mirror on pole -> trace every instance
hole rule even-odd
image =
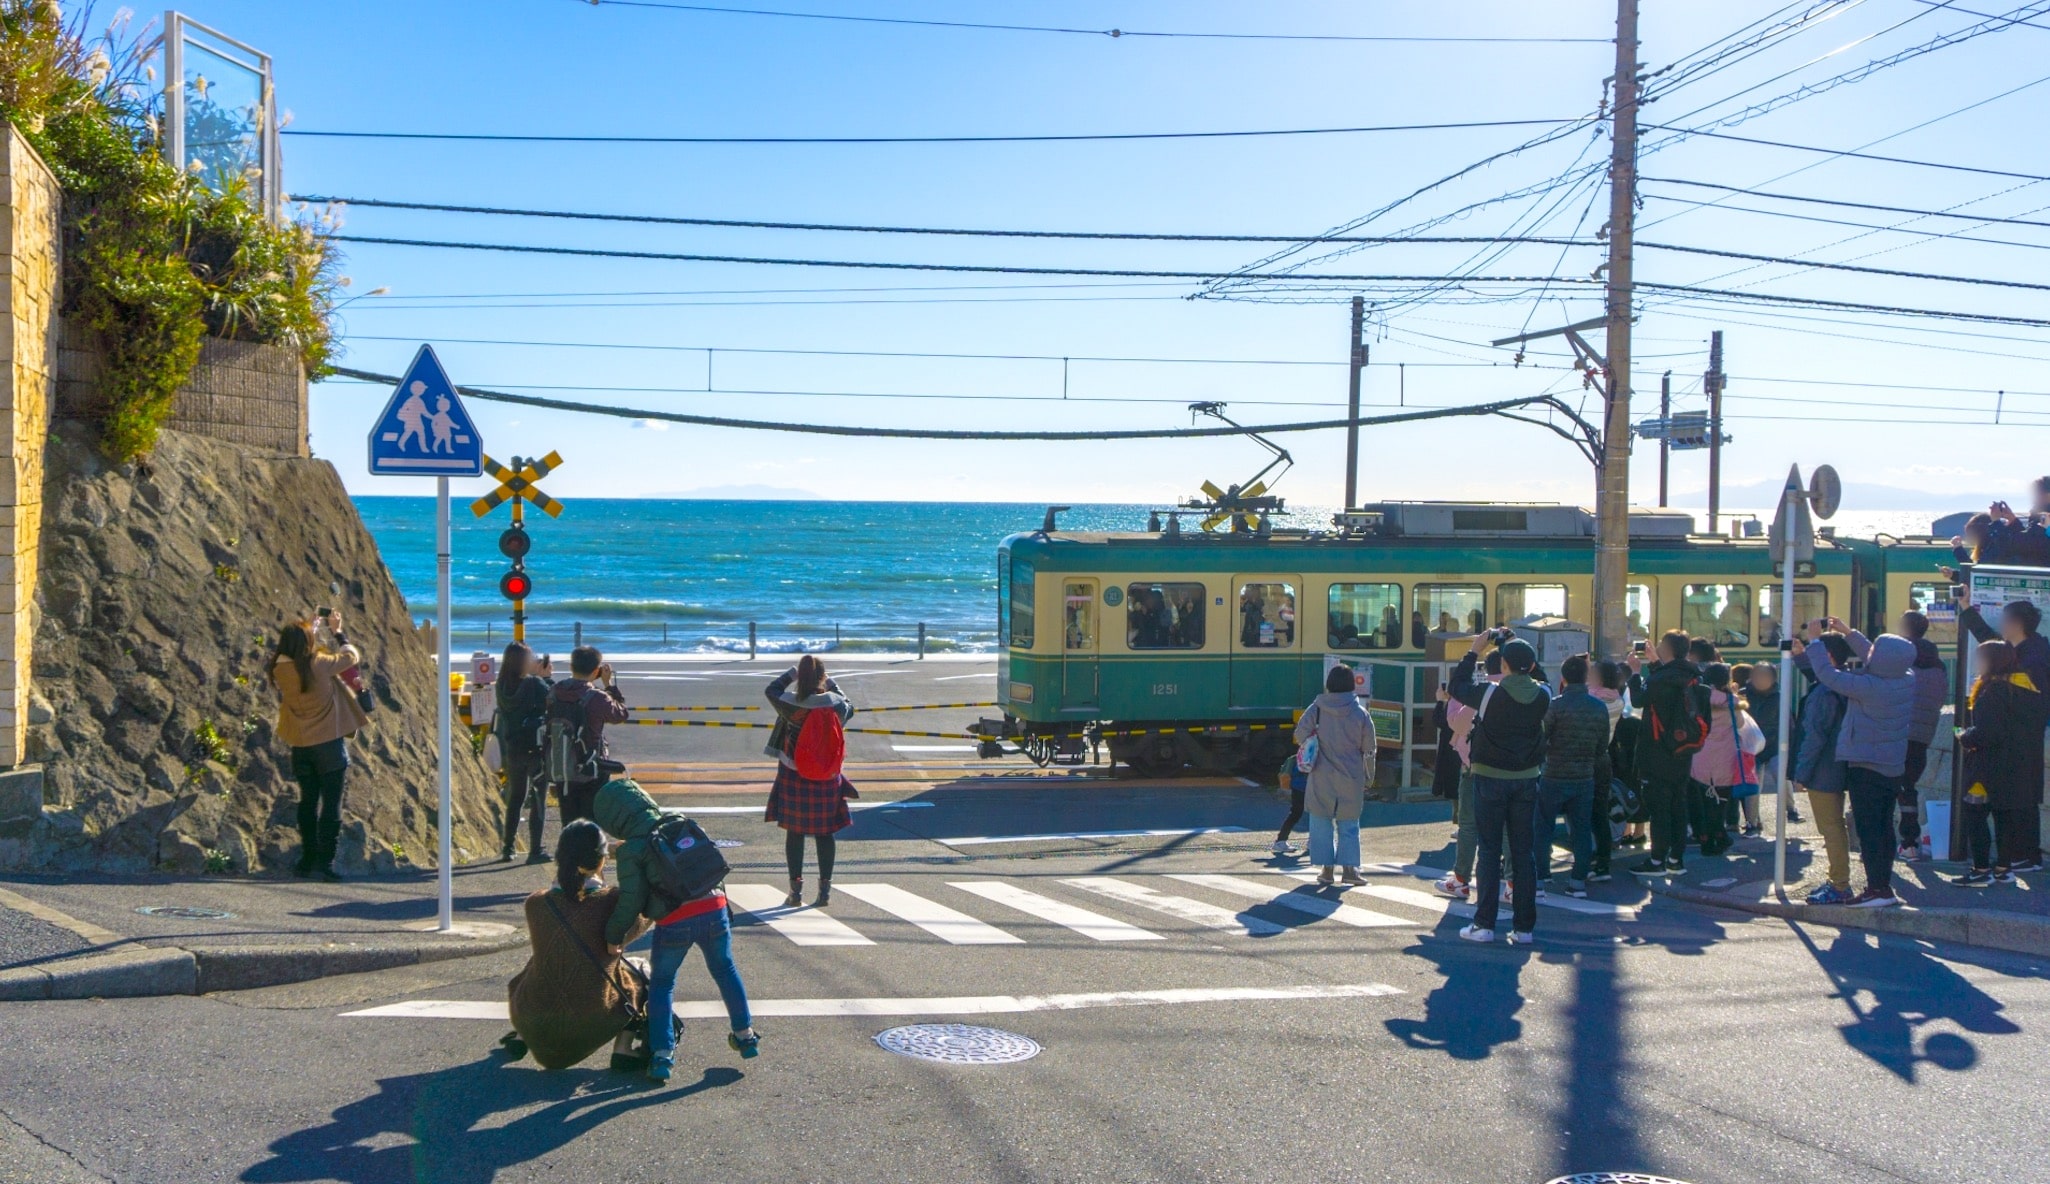
[[[1832,517],[1840,506],[1842,490],[1840,479],[1833,467],[1825,464],[1817,467],[1811,475],[1808,492],[1808,498],[1815,517],[1826,520]]]

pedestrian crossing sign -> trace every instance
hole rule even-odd
[[[484,455],[482,437],[430,345],[422,345],[369,434],[369,472],[375,475],[440,476],[478,476],[483,471]]]

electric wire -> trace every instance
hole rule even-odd
[[[1303,127],[1299,128],[1165,132],[976,135],[834,136],[654,136],[514,133],[421,132],[408,131],[281,129],[283,135],[313,138],[528,143],[723,145],[878,145],[1100,142],[1319,136],[1559,125],[1578,120],[1514,119],[1383,125]]]
[[[1933,210],[1773,192],[1757,188],[1663,177],[1643,177],[1645,182],[1709,189],[1779,201],[1826,205],[1853,209],[1970,221],[1985,224],[2016,225],[2050,229],[2050,221],[1983,215],[1960,214],[1946,210]]]

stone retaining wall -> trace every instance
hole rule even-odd
[[[233,444],[250,453],[278,456],[308,456],[307,380],[296,352],[285,347],[207,337],[202,343],[200,357],[190,381],[179,391],[167,427]],[[57,406],[60,417],[95,420],[103,404],[98,379],[101,357],[94,332],[68,319],[63,323],[57,370]]]

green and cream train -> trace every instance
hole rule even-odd
[[[1443,638],[1541,617],[1589,619],[1594,545],[1593,516],[1578,507],[1538,504],[1391,502],[1347,512],[1328,530],[1257,530],[1217,533],[1166,527],[1122,534],[1040,531],[1009,536],[998,547],[999,704],[1005,715],[977,725],[986,756],[1014,744],[1040,762],[1079,762],[1107,741],[1111,759],[1147,776],[1193,767],[1267,774],[1290,750],[1286,724],[1321,690],[1329,657],[1373,666],[1375,697],[1402,699],[1401,681],[1444,647]],[[1677,628],[1715,641],[1730,662],[1772,657],[1788,615],[1765,538],[1697,535],[1684,511],[1633,511],[1627,608],[1633,638]],[[1824,536],[1796,576],[1793,621],[1836,615],[1872,630],[1910,606],[1931,611],[1934,640],[1955,628],[1948,584],[1935,567],[1949,560],[1948,546],[1932,538],[1850,540]]]

